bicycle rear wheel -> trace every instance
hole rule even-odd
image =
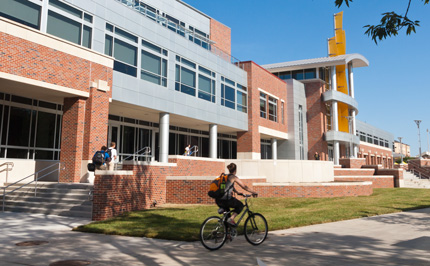
[[[268,227],[267,222],[263,215],[256,213],[251,215],[246,219],[244,226],[244,231],[245,237],[248,242],[253,245],[258,245],[262,243],[263,243],[267,236],[268,232]]]
[[[216,216],[213,216],[206,219],[203,223],[200,230],[200,241],[204,247],[210,250],[216,250],[222,247],[226,241],[227,232],[226,227],[221,218]]]

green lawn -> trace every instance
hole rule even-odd
[[[358,218],[430,207],[430,190],[422,189],[394,188],[396,189],[374,189],[373,195],[369,196],[333,198],[262,198],[250,199],[251,210],[262,214],[266,217],[270,230],[284,229],[309,225]],[[213,205],[186,205],[167,207],[163,207],[142,211],[131,212],[119,217],[78,227],[73,230],[85,232],[133,236],[156,238],[172,240],[193,241],[197,240],[201,223],[209,216],[217,215],[217,206]]]

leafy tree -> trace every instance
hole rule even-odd
[[[381,19],[380,24],[376,25],[367,25],[363,27],[368,29],[364,32],[377,44],[379,40],[380,41],[389,37],[398,35],[398,33],[402,28],[406,28],[406,34],[409,35],[413,32],[415,33],[415,26],[420,27],[420,21],[416,20],[414,21],[408,18],[408,14],[410,6],[412,0],[409,0],[408,5],[406,11],[404,15],[400,15],[393,11],[383,13]],[[344,4],[348,7],[353,0],[335,0],[335,5],[339,8]],[[428,4],[430,0],[421,0],[424,5]]]

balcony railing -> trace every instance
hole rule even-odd
[[[215,46],[215,42],[206,37],[199,34],[160,15],[153,11],[148,9],[146,5],[142,3],[138,0],[115,0],[138,12],[161,26],[165,27],[183,37],[201,47],[212,52],[212,53],[226,61],[231,63],[239,67],[239,60],[231,55]]]

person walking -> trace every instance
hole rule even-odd
[[[116,148],[116,144],[115,142],[111,142],[110,146],[107,152],[108,152],[111,157],[111,161],[109,162],[107,162],[107,166],[108,170],[113,171],[115,169],[115,165],[117,164],[119,159],[118,154]]]

